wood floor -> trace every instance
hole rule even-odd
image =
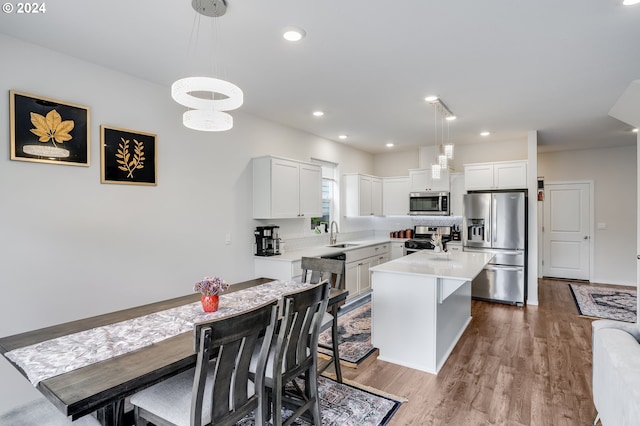
[[[357,369],[343,367],[344,378],[408,399],[390,421],[390,425],[590,425],[595,416],[591,393],[591,320],[579,316],[566,281],[542,279],[539,283],[539,306],[517,307],[478,301],[472,301],[472,321],[441,371],[437,376],[374,359],[365,361]]]

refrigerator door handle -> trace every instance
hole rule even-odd
[[[485,253],[498,254],[508,254],[518,256],[524,256],[524,250],[510,250],[494,249],[476,248],[464,246],[464,251],[471,252]],[[638,258],[640,259],[640,254]]]
[[[513,271],[515,272],[519,271],[524,270],[524,266],[515,267],[511,266],[495,265],[487,264],[484,269],[489,270]]]
[[[491,226],[492,242],[492,246],[497,240],[497,200],[495,194],[492,194],[491,205]]]

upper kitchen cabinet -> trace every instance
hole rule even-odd
[[[464,216],[464,211],[463,200],[465,192],[465,177],[464,173],[450,173],[450,214],[453,216]]]
[[[343,178],[345,193],[346,207],[345,211],[346,216],[361,216],[382,215],[382,202],[383,198],[382,179],[378,177],[361,174],[345,174]]]
[[[506,162],[465,164],[465,187],[467,191],[472,190],[518,189],[523,189],[527,187],[527,161],[504,161]]]
[[[262,219],[317,217],[322,216],[322,172],[320,166],[293,160],[269,156],[253,158],[253,219]]]
[[[431,191],[436,192],[446,192],[450,191],[449,174],[449,170],[441,170],[440,179],[432,179],[431,169],[409,169],[410,187],[410,192],[417,192]]]
[[[383,213],[385,216],[394,215],[407,215],[409,211],[409,203],[410,181],[409,176],[404,176],[400,177],[388,177],[382,178],[383,208]]]

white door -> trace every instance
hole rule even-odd
[[[591,192],[590,183],[569,183],[565,184],[545,184],[544,216],[544,276],[570,279],[589,280],[591,240],[590,232],[591,228],[591,205],[590,196]]]

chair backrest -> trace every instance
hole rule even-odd
[[[323,280],[328,280],[331,286],[332,287],[344,290],[345,288],[345,261],[341,260],[333,259],[302,257],[301,262],[301,267],[303,272],[302,277],[302,282],[317,283]]]
[[[324,281],[319,284],[303,290],[288,294],[283,296],[284,315],[280,322],[279,329],[275,343],[275,356],[273,364],[273,377],[281,375],[283,383],[300,374],[311,367],[317,364],[317,349],[322,317],[327,308],[330,287],[328,282]]]
[[[269,348],[278,314],[278,300],[274,300],[243,313],[207,322],[194,324],[196,347],[198,354],[193,388],[191,412],[191,425],[198,426],[202,424],[203,401],[207,384],[207,372],[213,368],[211,412],[211,425],[232,425],[258,407],[258,397],[264,386],[264,377]],[[249,393],[250,364],[254,349],[261,344],[260,355],[257,366],[254,386],[255,392]],[[264,333],[264,340],[259,339]]]

